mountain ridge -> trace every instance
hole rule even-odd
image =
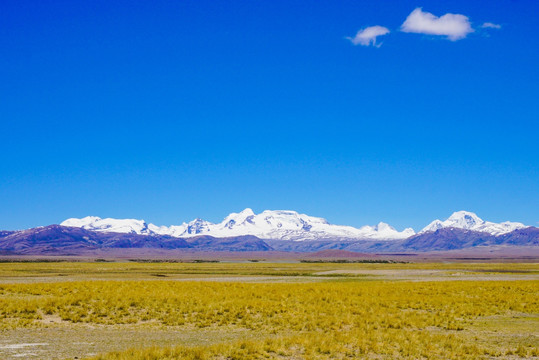
[[[80,228],[56,225],[12,232],[0,232],[0,255],[81,255],[89,251],[102,250],[100,251],[134,249],[163,250],[235,252],[272,251],[306,253],[327,250],[341,250],[366,253],[410,253],[496,247],[531,247],[539,250],[539,228],[531,227],[515,230],[509,233],[496,236],[483,232],[454,228],[447,228],[415,235],[405,239],[391,241],[377,240],[325,240],[303,241],[277,240],[260,239],[251,235],[221,238],[205,235],[186,238],[179,238],[168,236],[143,235],[128,233],[98,232]]]
[[[446,251],[474,248],[531,246],[539,249],[539,228],[511,222],[495,223],[482,220],[476,214],[465,211],[457,211],[444,221],[436,220],[418,233],[412,230],[399,232],[386,223],[356,228],[340,225],[333,225],[322,218],[313,217],[288,210],[273,211],[267,210],[257,215],[249,208],[241,212],[228,214],[222,222],[216,224],[200,219],[174,226],[158,226],[134,219],[102,219],[98,217],[72,218],[59,224],[18,231],[0,231],[0,254],[8,255],[15,254],[21,255],[36,254],[42,255],[81,254],[88,251],[118,249],[140,249],[198,251],[283,251],[287,252],[344,251],[375,253]]]
[[[130,249],[137,248],[174,250],[235,251],[264,251],[273,250],[270,246],[260,239],[250,236],[243,236],[224,238],[216,238],[206,235],[185,239],[168,236],[143,235],[130,233],[100,232],[74,227],[68,227],[60,225],[47,226],[12,232],[0,232],[0,254],[9,255],[77,255],[87,251],[102,249]]]
[[[456,228],[487,233],[491,235],[500,235],[528,227],[521,223],[508,221],[500,223],[496,223],[482,220],[474,213],[466,211],[456,211],[446,221],[437,220],[433,221],[418,233],[411,228],[407,228],[402,231],[398,231],[388,224],[381,222],[376,225],[367,225],[357,228],[351,226],[330,224],[326,219],[315,217],[289,210],[266,210],[256,215],[251,208],[247,208],[238,213],[232,213],[227,216],[219,223],[214,223],[198,218],[180,225],[159,226],[136,219],[117,219],[92,216],[81,218],[71,218],[64,221],[59,225],[84,228],[88,230],[109,232],[130,233],[142,235],[159,235],[185,238],[206,235],[221,237],[252,235],[262,239],[302,241],[311,241],[327,239],[352,240],[393,240],[406,239],[415,235],[439,230],[445,228]]]
[[[449,218],[444,221],[438,220],[439,219],[433,221],[419,232],[420,233],[435,231],[444,228],[457,228],[482,232],[486,232],[492,235],[501,235],[519,229],[526,228],[527,226],[521,223],[508,221],[497,223],[486,221],[478,217],[475,213],[461,210],[453,213]]]

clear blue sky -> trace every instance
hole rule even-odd
[[[539,1],[469,1],[215,1],[40,1],[6,0],[0,1],[0,229],[15,229],[58,223],[69,217],[95,216],[142,219],[164,226],[200,217],[218,222],[229,213],[251,206],[257,213],[265,209],[289,209],[326,218],[333,223],[357,226],[385,221],[400,229],[410,225],[417,230],[435,218],[446,218],[455,210],[469,210],[490,221],[514,220],[537,226],[539,219]],[[445,36],[403,32],[398,29],[417,6],[437,16],[450,13],[466,15],[474,31],[453,42]],[[376,46],[354,45],[349,39],[361,29],[377,25],[387,28],[391,33],[377,37]],[[501,27],[481,28],[486,21]]]

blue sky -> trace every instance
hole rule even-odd
[[[251,206],[257,213],[265,209],[289,209],[326,218],[333,223],[357,226],[385,221],[400,229],[410,225],[417,230],[436,218],[446,218],[455,210],[469,210],[490,221],[518,221],[537,226],[539,219],[539,30],[537,1],[501,0],[486,6],[484,1],[206,1],[4,1],[0,2],[0,155],[0,229],[15,229],[58,223],[69,217],[97,216],[141,219],[161,225],[177,224],[198,217],[218,222],[229,213]],[[435,18],[430,31],[401,32],[404,21],[418,6],[423,17],[462,14],[470,31],[453,38]],[[390,32],[364,44],[346,39],[374,25]],[[485,22],[497,26],[483,28]]]

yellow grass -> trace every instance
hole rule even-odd
[[[257,359],[280,358],[286,359],[415,358],[469,359],[500,357],[539,357],[539,282],[532,280],[506,281],[451,281],[437,282],[364,281],[360,278],[328,278],[323,282],[287,283],[200,282],[123,280],[73,281],[49,283],[0,284],[0,329],[7,331],[60,325],[46,323],[42,319],[55,318],[64,326],[86,325],[108,327],[151,328],[187,332],[200,330],[249,333],[248,339],[230,340],[223,343],[194,346],[181,345],[163,348],[133,349],[99,355],[95,359]],[[405,269],[416,268],[425,269],[424,265],[392,264],[269,264],[125,264],[43,264],[55,274],[65,272],[71,274],[81,269],[94,269],[95,273],[108,274],[130,273],[129,277],[185,272],[241,275],[259,273],[279,275],[303,273],[311,275],[317,272],[339,269]],[[469,264],[456,266],[456,270],[482,271],[495,268],[492,264],[473,267]],[[504,265],[504,270],[536,271],[536,265]],[[38,272],[39,264],[20,264],[21,274]],[[5,276],[18,276],[16,267],[2,265]],[[440,264],[430,268],[455,270]]]

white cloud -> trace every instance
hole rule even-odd
[[[482,24],[481,28],[486,28],[501,29],[501,25],[489,22],[486,22]]]
[[[464,38],[469,33],[474,31],[471,26],[468,17],[460,14],[454,14],[448,13],[439,17],[427,12],[423,12],[421,8],[417,8],[408,15],[405,21],[401,26],[401,31],[409,33],[417,33],[447,36],[448,40],[455,41]]]
[[[346,37],[355,45],[360,45],[367,46],[371,45],[380,47],[379,46],[382,44],[378,45],[376,43],[376,37],[388,34],[390,31],[386,27],[380,26],[372,26],[359,30],[355,36],[356,37]]]

